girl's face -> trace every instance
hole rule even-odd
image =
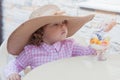
[[[64,40],[67,36],[68,33],[67,24],[63,22],[64,23],[59,24],[61,23],[53,24],[51,24],[47,25],[44,29],[43,40],[45,43],[52,44],[58,41]]]

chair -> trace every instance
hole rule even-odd
[[[0,49],[0,80],[5,80],[5,77],[3,73],[3,70],[9,61],[11,59],[16,57],[14,56],[9,54],[7,50],[7,42],[8,38],[1,44]],[[24,71],[23,75],[24,74],[27,74],[30,70],[30,68],[28,66]],[[9,58],[10,58],[10,59],[9,60]]]
[[[3,70],[8,61],[9,60],[7,60],[9,55],[6,47],[7,41],[7,39],[1,44],[0,49],[0,76],[1,80],[4,80]]]

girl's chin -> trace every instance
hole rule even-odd
[[[60,39],[56,41],[62,41],[66,39],[64,38]]]
[[[61,41],[66,39],[66,36],[61,36],[63,37],[59,37],[58,39],[52,40],[56,42]]]
[[[65,36],[60,39],[62,40],[66,39],[66,36]]]

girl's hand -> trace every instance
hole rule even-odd
[[[104,55],[104,54],[106,51],[108,47],[107,46],[105,47],[104,45],[103,49],[101,46],[101,48],[91,47],[96,51],[93,55],[97,56],[97,60],[101,61],[105,61],[107,59]]]
[[[107,49],[107,47],[106,47],[102,49],[97,49],[96,52],[98,55],[101,54],[103,54]]]
[[[21,80],[21,78],[19,74],[18,73],[14,73],[10,75],[9,75],[7,79],[8,80]]]
[[[108,46],[104,46],[100,45],[102,46],[94,45],[89,45],[97,52],[93,55],[105,54],[104,53],[108,48]]]

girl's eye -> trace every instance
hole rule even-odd
[[[61,23],[67,25],[68,21],[66,20],[65,20]]]
[[[58,26],[60,24],[55,23],[57,24],[54,24],[54,26]]]

